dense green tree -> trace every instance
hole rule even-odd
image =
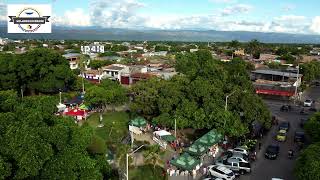
[[[115,52],[126,51],[130,48],[128,46],[118,45],[112,45],[111,50],[111,51]]]
[[[312,62],[305,63],[300,65],[301,70],[300,74],[301,72],[303,75],[303,80],[308,83],[312,82],[312,81],[320,78],[320,62],[316,61],[310,61]]]
[[[87,149],[92,146],[94,135],[93,129],[86,125],[81,127],[74,123],[72,119],[56,116],[53,114],[55,106],[54,97],[44,96],[25,97],[23,100],[19,99],[14,91],[0,91],[0,96],[1,102],[8,105],[1,106],[0,113],[0,179],[93,179],[102,179],[105,172],[102,165],[95,152],[90,151],[91,157]]]
[[[176,59],[176,69],[182,75],[178,75],[169,80],[163,80],[155,78],[147,81],[137,83],[131,90],[134,96],[134,100],[131,104],[131,109],[139,112],[148,117],[152,117],[154,122],[170,127],[174,127],[174,119],[176,119],[178,128],[183,128],[190,127],[198,129],[209,128],[215,128],[220,130],[231,136],[240,136],[247,133],[253,121],[258,120],[267,127],[270,127],[270,114],[267,108],[259,97],[254,94],[254,89],[250,80],[248,72],[252,67],[241,59],[235,59],[228,63],[222,63],[213,59],[210,52],[201,50],[194,53],[177,54]],[[230,93],[234,94],[228,99],[228,110],[225,112],[225,97]],[[240,118],[240,113],[243,114]]]
[[[13,89],[20,91],[20,87],[25,91],[33,93],[37,92],[48,93],[52,93],[57,92],[61,89],[65,89],[70,87],[74,80],[74,76],[72,72],[69,67],[68,62],[58,53],[52,50],[46,49],[35,49],[24,54],[18,55],[0,55],[0,67],[2,67],[0,73],[0,89],[2,90]]]
[[[153,170],[155,170],[156,166],[163,163],[163,161],[161,157],[164,153],[163,151],[162,153],[160,146],[158,145],[152,145],[147,148],[147,149],[144,153],[144,160],[146,164],[150,164],[153,165]]]
[[[246,51],[250,53],[255,59],[259,59],[261,51],[261,44],[258,40],[254,39],[255,40],[250,40],[252,41],[248,42],[246,49]]]
[[[320,113],[318,112],[316,113],[310,118],[309,119],[305,125],[304,127],[306,131],[310,136],[313,142],[320,142]]]
[[[98,69],[104,66],[109,65],[114,63],[113,61],[105,60],[92,60],[91,62],[90,60],[90,64],[89,66],[94,69]]]
[[[320,155],[319,157],[320,149],[320,143],[315,143],[317,144],[313,144],[309,145],[306,149],[304,149],[297,159],[294,172],[295,172],[295,175],[298,180],[311,180],[320,179]]]
[[[168,51],[169,49],[169,47],[165,45],[157,45],[156,44],[155,49],[156,52],[161,51]]]
[[[126,90],[117,82],[106,79],[102,81],[100,85],[89,87],[86,91],[85,101],[92,106],[99,109],[103,112],[106,110],[107,106],[111,106],[113,107],[116,105],[120,105],[127,101],[126,92]]]

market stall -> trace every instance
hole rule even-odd
[[[172,165],[176,167],[176,168],[184,171],[188,171],[197,170],[199,169],[201,165],[200,160],[192,156],[187,153],[185,153],[175,159],[171,160],[170,163]]]
[[[166,149],[166,148],[169,142],[170,143],[171,143],[176,140],[176,139],[171,133],[164,130],[159,130],[161,131],[157,131],[153,132],[153,140],[159,144],[159,145],[165,149]]]
[[[146,125],[147,125],[147,121],[142,117],[138,117],[134,119],[129,122],[129,131],[135,134],[142,134],[145,129]]]

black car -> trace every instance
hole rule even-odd
[[[291,110],[291,106],[289,105],[282,105],[280,109],[280,111],[286,111],[287,112]]]
[[[302,131],[296,131],[294,137],[294,142],[299,142],[304,143],[305,139],[305,133]]]
[[[279,130],[286,130],[288,132],[290,127],[290,123],[285,121],[286,122],[281,122],[279,125]]]
[[[266,150],[265,153],[265,158],[270,159],[276,159],[279,153],[280,147],[277,145],[269,145]]]
[[[307,121],[307,119],[300,119],[300,127],[303,128]]]

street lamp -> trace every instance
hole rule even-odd
[[[143,147],[145,145],[141,145],[141,146],[137,148],[137,149],[130,153],[127,153],[126,156],[126,180],[130,179],[129,178],[129,174],[128,176],[129,170],[129,162],[128,164],[129,159],[128,161],[129,157],[130,156]]]
[[[225,97],[225,111],[227,111],[228,102],[228,98],[234,94],[237,90],[238,89],[235,90],[229,94]],[[225,127],[226,123],[226,118],[224,121],[224,126],[222,127]],[[241,91],[245,93],[247,91],[245,90]]]

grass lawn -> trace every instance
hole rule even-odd
[[[141,166],[137,167],[134,169],[130,169],[129,172],[129,179],[132,180],[151,180],[149,179],[156,180],[166,180],[169,178],[162,176],[163,169],[157,165],[153,173],[153,166],[151,165],[144,165],[146,166]]]
[[[104,127],[97,127],[99,124],[99,113],[92,114],[88,119],[87,121],[90,126],[96,129],[96,134],[106,141],[105,142],[109,145],[120,143],[121,140],[127,135],[128,131],[128,127],[129,117],[127,113],[125,112],[108,112],[103,115],[103,121]]]

